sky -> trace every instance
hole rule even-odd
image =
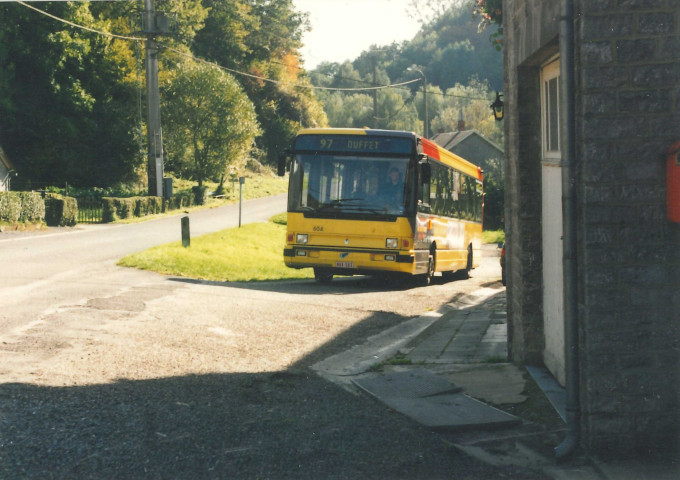
[[[301,51],[307,69],[312,69],[323,61],[342,63],[346,60],[353,60],[373,44],[381,46],[388,45],[395,41],[399,42],[412,39],[421,27],[417,20],[408,16],[409,0],[293,0],[298,11],[308,12],[312,30],[303,37],[304,46]]]

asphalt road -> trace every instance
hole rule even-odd
[[[115,260],[126,253],[179,237],[179,217],[147,223],[0,241],[0,262],[3,266],[0,295],[0,478],[245,478],[311,478],[432,479],[543,478],[540,474],[522,468],[489,466],[458,451],[448,437],[428,431],[370,399],[322,379],[310,370],[310,365],[362,342],[369,336],[435,309],[462,293],[500,282],[498,258],[487,258],[471,279],[428,286],[392,285],[362,277],[342,279],[323,286],[308,280],[253,283],[205,283],[116,267]],[[192,215],[192,232],[234,226],[234,211],[227,208]],[[254,211],[243,218],[263,220],[283,209],[284,198],[253,203]]]
[[[122,269],[114,268],[115,262],[123,256],[163,243],[181,240],[180,218],[185,214],[133,224],[97,225],[82,225],[75,229],[49,229],[53,233],[28,235],[0,232],[0,334],[8,333],[17,328],[23,328],[40,318],[42,314],[65,304],[81,302],[90,297],[111,294],[121,288],[135,285],[135,280]],[[191,237],[238,226],[238,204],[197,211],[189,214]],[[244,202],[242,212],[242,223],[265,221],[273,215],[285,211],[286,195],[278,196]]]

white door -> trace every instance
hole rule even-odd
[[[563,276],[562,259],[563,255],[562,230],[562,163],[560,143],[560,134],[559,59],[555,59],[543,67],[541,72],[542,156],[542,236],[543,258],[543,310],[545,347],[543,356],[545,365],[562,386],[565,382],[564,339]]]

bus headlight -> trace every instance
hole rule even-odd
[[[308,242],[308,234],[297,234],[296,237],[296,243],[299,244],[307,244]]]
[[[398,248],[398,239],[396,238],[387,238],[386,241],[386,248],[390,249],[394,249]]]

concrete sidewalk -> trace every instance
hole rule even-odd
[[[359,389],[424,426],[443,433],[457,448],[485,462],[498,465],[512,465],[539,470],[555,479],[602,479],[617,478],[606,474],[602,464],[597,465],[584,458],[576,458],[564,465],[556,465],[552,449],[564,438],[565,425],[534,378],[524,369],[508,362],[505,287],[480,289],[472,294],[460,296],[439,310],[396,326],[368,339],[366,343],[318,363],[312,367],[318,374],[351,390]],[[540,379],[558,407],[563,392],[547,373],[538,369]]]

